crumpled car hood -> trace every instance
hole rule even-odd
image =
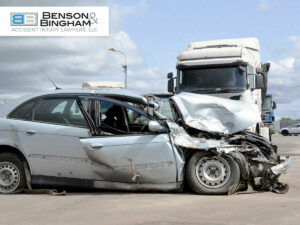
[[[225,134],[232,134],[243,130],[261,121],[260,113],[259,112],[258,107],[254,104],[245,103],[240,101],[231,100],[222,98],[199,94],[187,93],[183,92],[179,94],[172,97],[171,99],[175,104],[177,109],[181,115],[184,123],[188,126],[197,129],[201,131],[222,133]]]

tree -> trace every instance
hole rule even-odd
[[[288,117],[282,117],[280,121],[294,121],[292,118]]]

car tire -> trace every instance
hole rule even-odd
[[[0,153],[0,193],[3,194],[7,194],[18,193],[23,191],[26,185],[26,181],[23,163],[22,159],[16,155],[12,153]]]
[[[235,191],[239,184],[240,178],[240,171],[239,167],[237,163],[232,157],[227,155],[219,156],[215,155],[212,153],[204,151],[199,151],[194,153],[190,159],[187,166],[186,175],[187,181],[191,189],[195,192],[201,194],[209,194],[213,195],[222,194],[227,194],[231,193]]]
[[[283,130],[282,133],[283,136],[288,136],[289,134],[288,130]]]

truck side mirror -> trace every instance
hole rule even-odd
[[[264,86],[264,80],[262,75],[258,74],[256,74],[255,77],[255,88],[258,89],[262,89]]]
[[[259,67],[256,68],[256,73],[259,74],[263,74],[264,73],[263,68]]]
[[[272,108],[274,111],[277,107],[277,103],[274,101],[273,102],[273,106]]]
[[[174,91],[174,82],[173,78],[172,78],[168,80],[168,92],[169,92],[173,93]]]
[[[255,90],[255,74],[248,74],[248,77],[249,89],[253,90],[254,88]]]
[[[173,93],[174,91],[174,83],[173,74],[171,71],[170,74],[169,72],[167,76],[168,80],[168,92],[169,92]]]
[[[248,77],[249,87],[251,90],[256,89],[262,89],[264,87],[264,83],[263,76],[259,74],[248,74]]]

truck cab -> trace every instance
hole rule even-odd
[[[188,48],[179,55],[176,67],[177,69],[177,76],[174,78],[172,73],[168,73],[168,91],[177,93],[188,92],[211,95],[254,104],[258,107],[259,111],[262,112],[262,106],[267,87],[267,73],[269,69],[269,64],[262,65],[260,57],[260,46],[257,38],[242,38],[240,39],[231,39],[210,41],[198,42],[193,42],[189,44]],[[249,130],[257,133],[261,133],[259,124]],[[176,88],[174,88],[174,80],[176,83]]]

